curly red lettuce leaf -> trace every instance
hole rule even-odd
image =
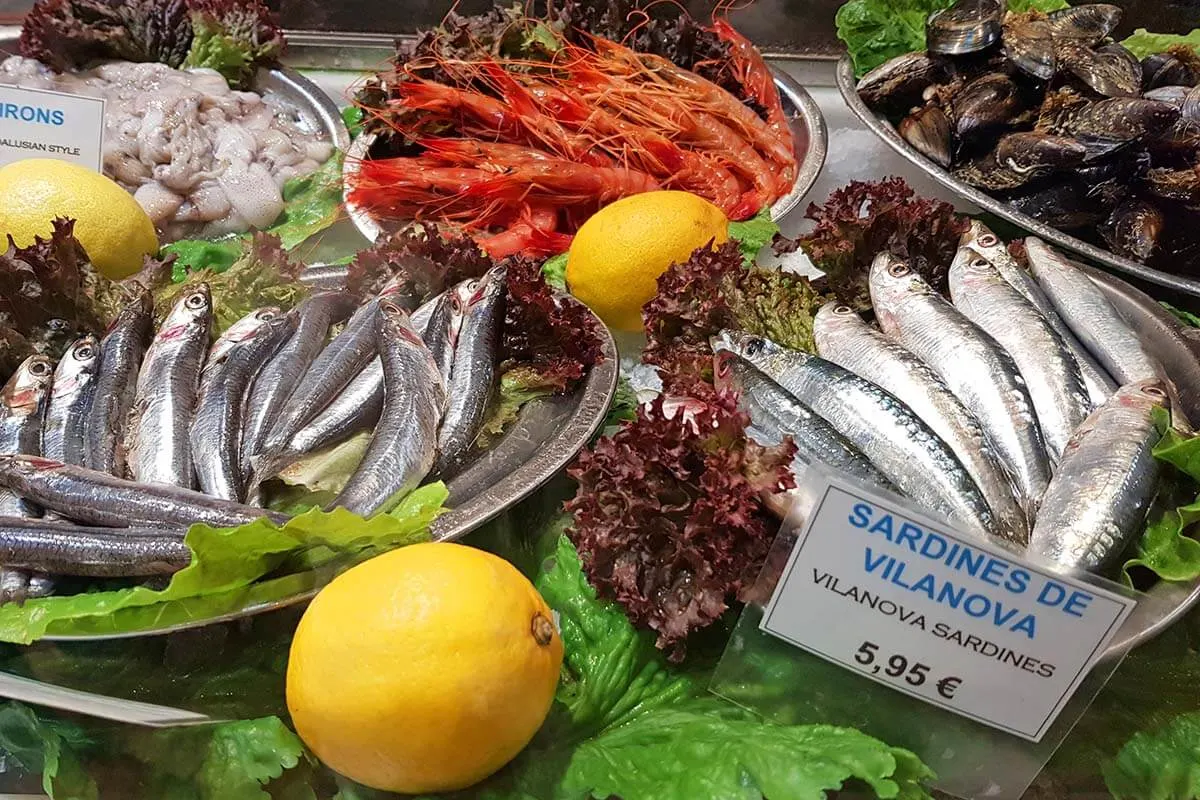
[[[902,178],[895,177],[873,182],[854,181],[831,194],[823,205],[810,204],[805,215],[817,223],[814,231],[800,238],[800,245],[815,265],[826,274],[830,290],[840,301],[858,308],[868,307],[867,279],[871,262],[878,253],[888,251],[905,260],[939,292],[946,293],[948,270],[961,235],[966,229],[969,220],[956,214],[952,206],[942,201],[918,197]]]
[[[349,265],[348,289],[364,294],[376,294],[387,282],[402,275],[412,282],[422,296],[428,298],[463,280],[481,276],[496,263],[467,235],[419,226],[409,226],[398,232],[380,239],[374,246],[360,252]]]
[[[194,34],[194,38],[184,64],[188,67],[205,67],[217,70],[233,85],[247,86],[258,66],[277,61],[284,51],[285,43],[281,28],[266,5],[258,0],[186,0]]]
[[[193,33],[186,0],[38,0],[25,19],[19,42],[20,55],[38,60],[60,71],[79,68],[97,60],[118,59],[140,62],[162,62],[176,69],[182,65],[192,45]]]
[[[766,556],[778,524],[765,509],[760,495],[792,488],[795,483],[788,468],[796,447],[790,442],[766,448],[745,436],[749,417],[738,409],[736,396],[721,391],[706,402],[691,400],[667,412],[663,396],[638,409],[636,419],[581,453],[568,472],[580,484],[576,496],[565,505],[575,518],[568,534],[578,549],[589,580],[601,597],[619,602],[635,625],[657,632],[657,644],[675,662],[685,657],[687,635],[714,622],[726,611],[729,602],[751,586]]]

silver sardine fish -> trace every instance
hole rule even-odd
[[[436,456],[437,428],[445,401],[445,389],[433,357],[419,335],[413,328],[405,309],[385,298],[379,305],[378,325],[379,347],[384,373],[385,390],[383,410],[362,461],[339,494],[331,503],[331,507],[341,506],[364,517],[391,510],[424,479],[433,465]]]
[[[1014,361],[1000,345],[945,300],[903,262],[884,253],[877,257],[870,271],[869,288],[876,317],[882,330],[934,370],[965,406],[974,413],[1015,482],[1028,517],[1032,519],[1050,476],[1050,465],[1028,391]]]
[[[199,389],[200,376],[209,345],[213,319],[211,297],[208,284],[200,284],[177,301],[160,328],[146,353],[138,379],[137,391],[126,441],[128,471],[133,480],[191,488],[196,484],[191,452],[190,429]]]
[[[740,404],[749,415],[754,427],[776,440],[789,435],[797,447],[796,459],[805,466],[815,463],[824,464],[877,488],[893,492],[897,489],[871,462],[865,455],[821,417],[739,355],[731,351],[722,350],[715,353],[714,374],[717,385],[737,391]]]
[[[135,400],[138,376],[145,352],[151,337],[153,325],[153,302],[149,293],[142,293],[138,298],[125,307],[111,324],[100,344],[100,366],[95,382],[95,393],[90,417],[87,423],[86,462],[83,466],[117,475],[125,474],[125,453],[123,442],[129,413]]]
[[[43,427],[40,455],[59,461],[81,465],[86,463],[87,448],[86,431],[95,396],[96,380],[100,362],[100,346],[96,337],[89,334],[77,340],[67,351],[55,369],[49,402]]]
[[[286,515],[211,497],[197,491],[161,483],[140,483],[74,465],[68,465],[35,456],[0,455],[0,485],[46,508],[81,523],[109,527],[152,527],[185,528],[194,523],[203,523],[216,527],[239,526],[264,517],[277,524],[283,524],[290,518]]]
[[[949,274],[950,293],[955,307],[1003,347],[1014,360],[1029,392],[1051,463],[1057,463],[1068,440],[1090,411],[1090,401],[1078,364],[1059,336],[1033,305],[1004,279],[992,263],[968,247],[960,247],[953,261]]]
[[[1008,251],[1005,243],[981,222],[973,220],[959,244],[970,247],[992,263],[1004,278],[1036,308],[1061,338],[1075,359],[1087,389],[1091,408],[1099,406],[1116,390],[1117,384],[1066,325],[1035,278],[1018,264]]]
[[[1165,384],[1156,380],[1122,386],[1107,403],[1091,414],[1070,441],[1044,499],[1030,540],[1029,554],[1070,570],[1098,570],[1120,555],[1132,538],[1142,533],[1147,513],[1156,493],[1160,469],[1151,451],[1161,437],[1154,418],[1156,409],[1167,409],[1169,402]]]
[[[714,350],[727,349],[739,354],[818,414],[870,459],[877,469],[906,496],[930,511],[948,519],[981,539],[1002,533],[983,495],[948,446],[897,398],[876,385],[823,358],[784,348],[773,342],[744,332],[724,331],[712,343]]]
[[[252,457],[261,452],[270,429],[298,383],[324,346],[331,326],[345,318],[355,303],[353,295],[342,292],[318,292],[307,298],[289,313],[295,329],[280,349],[262,368],[255,379],[247,408],[242,454],[243,474],[248,477]]]
[[[213,345],[202,372],[195,413],[192,420],[190,433],[193,462],[200,489],[207,494],[221,499],[242,501],[245,490],[241,457],[244,418],[247,412],[250,387],[257,372],[279,347],[291,329],[292,317],[283,315],[278,307],[266,307],[255,310],[232,325]]]
[[[1013,482],[976,416],[962,404],[936,373],[909,351],[868,324],[852,308],[831,303],[821,308],[815,318],[813,332],[819,355],[845,368],[889,392],[905,404],[944,441],[969,473],[990,507],[1004,536],[1019,544],[1028,540],[1029,524]]]
[[[1061,317],[1087,348],[1116,380],[1124,384],[1167,377],[1161,366],[1145,349],[1131,329],[1105,296],[1082,271],[1059,253],[1035,237],[1026,237],[1025,245],[1032,271]]]
[[[0,561],[26,569],[38,570],[54,574],[93,577],[131,577],[170,574],[190,563],[190,550],[184,543],[182,530],[173,533],[158,529],[102,528],[75,526],[65,522],[53,523],[16,518],[0,518]]]
[[[476,282],[470,282],[457,290],[463,305],[462,321],[454,351],[451,378],[447,388],[446,409],[438,435],[438,455],[436,470],[441,477],[448,478],[458,471],[473,445],[483,424],[496,385],[498,352],[505,314],[506,272],[503,267],[495,267]]]

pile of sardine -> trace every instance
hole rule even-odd
[[[1176,424],[1187,426],[1167,371],[1086,271],[1034,237],[1024,240],[1030,271],[1025,271],[993,233],[977,221],[965,235],[949,270],[950,300],[937,293],[902,261],[883,253],[872,264],[868,283],[876,328],[850,307],[829,303],[815,316],[814,335],[818,355],[791,350],[743,332],[725,331],[713,341],[717,382],[737,390],[757,436],[776,441],[789,434],[798,446],[796,473],[819,461],[873,486],[902,494],[969,533],[1069,570],[1100,570],[1110,563],[1141,531],[1158,486],[1159,471],[1150,451],[1160,438],[1163,413],[1174,411]]]
[[[898,56],[868,73],[858,83],[859,94],[870,107],[889,116],[907,143],[966,183],[1007,201],[1014,209],[1127,257],[1173,273],[1190,273],[1200,268],[1200,57],[1184,46],[1138,60],[1129,50],[1108,38],[1121,19],[1121,8],[1103,4],[1080,5],[1049,13],[1005,14],[1000,0],[965,0],[928,18],[926,51]]]
[[[463,282],[422,305],[408,281],[396,279],[367,301],[342,291],[317,291],[287,313],[271,306],[248,313],[210,344],[215,315],[207,285],[201,284],[178,298],[155,333],[151,296],[143,295],[122,310],[102,339],[88,334],[74,343],[57,365],[41,354],[26,359],[0,393],[0,600],[42,596],[53,590],[56,575],[95,578],[153,576],[177,571],[190,561],[183,535],[193,522],[228,528],[266,516],[279,523],[288,517],[258,507],[260,485],[291,465],[367,430],[372,434],[361,463],[332,503],[366,517],[392,508],[429,476],[451,477],[470,455],[493,394],[507,285],[504,268],[495,268],[479,279]]]

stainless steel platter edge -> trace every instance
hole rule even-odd
[[[1051,243],[1084,256],[1106,268],[1195,297],[1200,298],[1200,281],[1159,271],[1120,256],[1074,237],[1015,210],[1005,203],[953,177],[950,173],[933,163],[902,139],[892,124],[869,109],[857,94],[855,74],[849,56],[843,56],[837,66],[837,85],[843,100],[858,119],[898,154],[920,169],[934,181],[974,204],[1019,227]]]

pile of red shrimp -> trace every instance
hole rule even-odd
[[[451,224],[471,234],[494,258],[513,254],[548,255],[565,251],[579,225],[599,208],[624,196],[657,189],[685,190],[707,198],[733,219],[745,219],[787,193],[796,179],[796,147],[774,82],[758,50],[721,19],[710,29],[729,46],[731,70],[744,91],[742,98],[660,56],[637,52],[607,39],[586,36],[587,47],[560,39],[554,52],[543,60],[438,57],[435,66],[415,60],[399,64],[386,80],[389,95],[379,104],[360,104],[376,123],[382,120],[405,144],[403,155],[366,158],[348,187],[348,201],[378,217]]]

